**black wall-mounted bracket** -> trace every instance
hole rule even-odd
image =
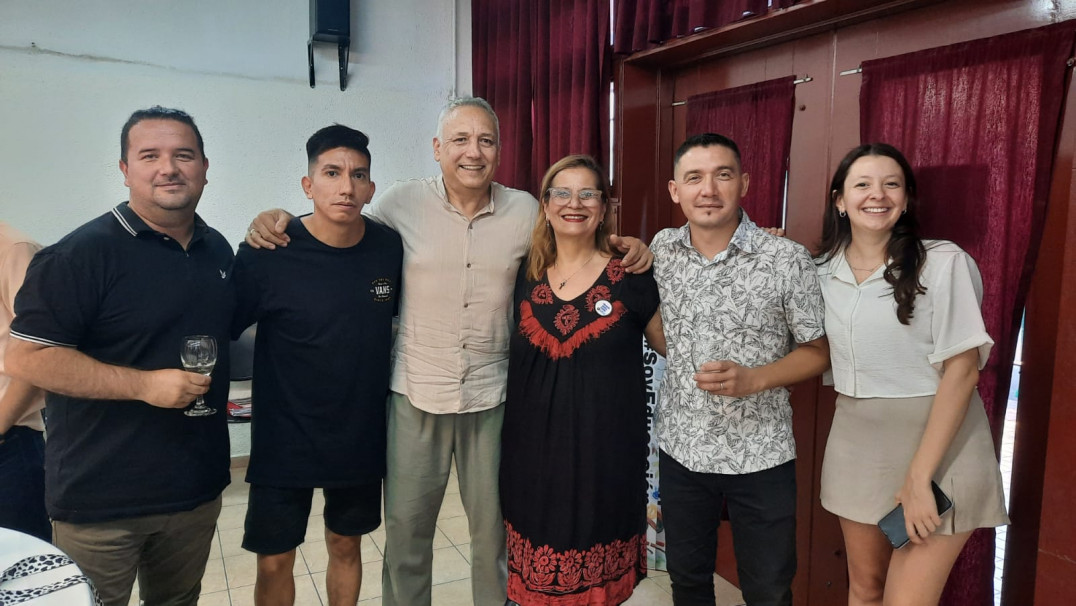
[[[347,80],[347,70],[349,58],[350,46],[350,40],[346,37],[337,41],[338,51],[340,91],[346,90]],[[323,41],[312,39],[308,43],[309,83],[311,88],[315,88],[315,79],[314,58],[313,43]]]
[[[315,87],[314,55],[313,44],[318,43],[332,43],[337,45],[338,51],[340,90],[345,91],[347,83],[347,73],[350,49],[350,0],[311,0],[310,17],[310,36],[308,43],[309,82],[311,89]]]

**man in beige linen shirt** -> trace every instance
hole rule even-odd
[[[3,496],[0,500],[0,527],[10,528],[36,536],[47,541],[51,541],[51,528],[44,501],[44,426],[41,411],[45,404],[44,393],[26,382],[7,376],[4,364],[4,354],[9,336],[9,328],[14,315],[14,299],[24,279],[27,266],[40,246],[4,222],[0,220],[0,484],[3,488]]]
[[[483,99],[462,98],[450,102],[441,113],[432,151],[442,170],[439,176],[397,182],[369,207],[371,217],[400,232],[405,247],[400,319],[388,411],[388,444],[385,495],[386,536],[382,602],[387,606],[428,606],[431,602],[433,547],[437,515],[443,502],[454,457],[470,534],[473,602],[477,606],[502,606],[506,599],[505,532],[499,506],[498,477],[509,338],[513,325],[512,292],[519,265],[528,252],[539,205],[532,195],[492,182],[501,155],[497,115]],[[252,245],[284,245],[287,241],[279,235],[288,218],[281,212],[260,214],[246,240]],[[642,271],[649,267],[651,256],[637,239],[624,261],[629,270]]]

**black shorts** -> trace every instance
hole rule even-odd
[[[270,555],[285,553],[294,549],[303,542],[311,509],[313,488],[294,488],[251,484],[249,494],[242,547],[257,554]],[[373,483],[347,487],[323,489],[325,499],[324,518],[326,528],[340,536],[359,536],[371,532],[380,526],[381,492],[381,480]]]

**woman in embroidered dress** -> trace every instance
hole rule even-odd
[[[826,331],[830,343],[834,383],[839,396],[823,464],[821,495],[823,507],[839,516],[848,558],[851,605],[892,603],[937,604],[954,562],[973,529],[1007,524],[1000,474],[987,418],[975,385],[993,344],[981,318],[982,281],[974,260],[953,242],[920,239],[917,232],[915,179],[908,161],[893,146],[871,143],[852,150],[840,164],[832,180],[830,200],[825,213],[819,272],[826,308]],[[895,551],[876,523],[900,502],[911,543]],[[931,487],[932,480],[953,500],[953,511],[939,517]]]
[[[657,288],[651,273],[627,275],[609,247],[608,185],[601,167],[589,156],[569,156],[552,165],[542,181],[540,211],[533,235],[529,260],[521,267],[514,299],[519,328],[511,336],[506,409],[503,428],[500,491],[508,538],[508,597],[522,606],[553,604],[565,606],[622,603],[645,576],[646,546],[646,465],[648,445],[642,341],[644,332],[654,349],[664,350]]]

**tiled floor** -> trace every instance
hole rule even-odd
[[[245,468],[232,469],[232,483],[225,491],[216,536],[203,580],[200,606],[247,606],[253,604],[253,586],[256,574],[256,556],[240,548],[246,511],[248,486],[244,481]],[[471,606],[469,534],[456,478],[453,473],[440,512],[434,544],[432,603],[436,606]],[[324,540],[323,498],[316,492],[305,541],[298,550],[294,570],[297,606],[321,606],[327,604],[325,581],[327,558]],[[384,545],[384,528],[364,537],[362,543],[363,578],[359,602],[360,606],[380,606],[382,550]],[[625,606],[666,606],[672,604],[668,574],[652,570]],[[735,587],[715,575],[718,597],[716,606],[738,606],[742,604],[741,594]],[[129,605],[138,606],[137,586]]]
[[[232,469],[232,483],[225,492],[217,532],[204,578],[200,606],[252,606],[256,566],[255,556],[240,547],[247,500],[247,485],[244,481],[245,468]],[[433,606],[471,606],[469,568],[469,535],[456,477],[453,473],[440,514],[434,543]],[[299,548],[294,569],[297,606],[321,606],[327,603],[325,588],[326,555],[322,515],[323,499],[316,493],[304,545]],[[363,579],[359,605],[380,606],[382,549],[384,545],[384,530],[380,529],[363,538]],[[637,588],[626,606],[664,606],[672,604],[668,574],[660,571],[650,571],[647,578]],[[1006,496],[1009,492],[1017,402],[1014,394],[1008,403],[1000,457]],[[717,590],[717,606],[738,606],[742,604],[742,596],[737,588],[715,575]],[[1006,527],[997,530],[995,586],[995,603],[1000,604],[1003,559],[1005,553]],[[131,606],[138,606],[137,586],[130,602]],[[1019,374],[1015,373],[1014,384],[1018,385]]]

